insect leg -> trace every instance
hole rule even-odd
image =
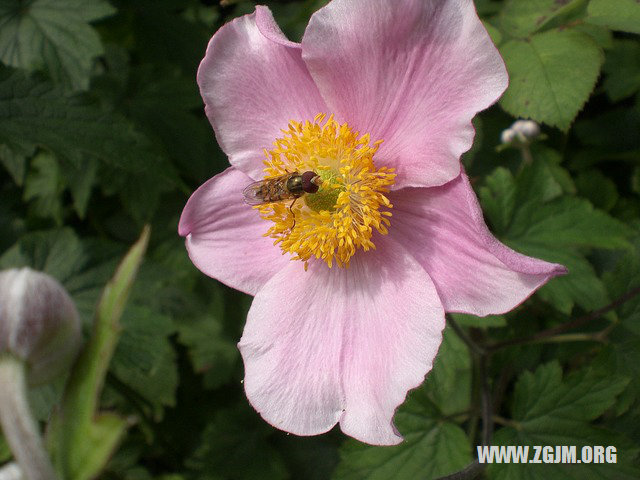
[[[292,209],[293,206],[299,197],[296,197],[291,204],[290,203],[289,209],[293,217],[293,223],[291,227],[290,226],[290,231],[292,231],[296,224],[295,214]]]

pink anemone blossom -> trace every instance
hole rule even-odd
[[[245,364],[245,391],[250,402],[265,420],[277,428],[299,435],[321,434],[339,423],[344,433],[369,444],[390,445],[403,440],[393,424],[393,414],[410,390],[420,385],[431,368],[441,342],[445,311],[484,315],[509,312],[551,278],[565,272],[564,267],[522,255],[501,244],[487,229],[479,204],[458,159],[473,144],[472,116],[496,101],[508,85],[504,63],[476,14],[472,0],[334,0],[312,16],[300,44],[284,37],[266,6],[226,24],[211,39],[197,77],[210,122],[231,166],[202,185],[189,199],[178,225],[193,263],[204,273],[254,297],[239,347]],[[304,171],[320,185],[294,194],[287,177],[300,182]]]

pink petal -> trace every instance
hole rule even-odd
[[[464,171],[457,179],[441,187],[427,188],[410,188],[392,192],[389,197],[394,206],[389,235],[401,242],[427,271],[435,284],[446,311],[468,313],[482,316],[507,312],[524,301],[539,287],[555,276],[567,273],[564,266],[543,261],[517,253],[499,242],[489,231],[484,221],[482,212]]]
[[[313,15],[302,40],[303,57],[331,111],[362,133],[370,133],[372,140],[385,140],[376,156],[378,164],[398,168],[397,188],[404,186],[432,186],[441,185],[455,178],[460,171],[459,156],[471,147],[474,135],[471,119],[479,111],[494,103],[506,88],[508,80],[504,63],[477,16],[471,0],[334,0]]]
[[[253,295],[276,273],[289,263],[289,258],[281,254],[281,249],[272,245],[272,240],[263,236],[269,227],[269,223],[261,218],[256,210],[247,205],[243,201],[242,190],[253,180],[240,171],[231,167],[206,182],[190,197],[183,211],[179,224],[179,234],[186,237],[186,246],[193,264],[204,273],[234,288]]]
[[[402,439],[393,426],[392,419],[396,408],[404,401],[407,391],[421,384],[438,350],[444,325],[444,313],[436,291],[427,274],[400,245],[385,237],[376,240],[377,250],[355,254],[349,269],[327,268],[323,262],[313,262],[305,273],[300,263],[292,263],[279,272],[258,292],[250,309],[244,333],[239,345],[245,364],[245,390],[250,401],[263,418],[277,428],[300,435],[311,435],[329,431],[338,421],[345,433],[367,443],[385,445],[399,443]]]
[[[263,177],[264,149],[270,149],[275,139],[282,136],[281,129],[286,129],[290,120],[312,120],[315,115],[327,109],[301,58],[300,45],[286,39],[276,24],[268,8],[259,6],[254,13],[236,19],[222,27],[213,37],[209,43],[206,54],[198,70],[197,80],[205,103],[205,111],[215,131],[218,143],[228,156],[231,164],[256,180]]]

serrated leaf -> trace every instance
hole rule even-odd
[[[588,7],[588,14],[587,21],[594,24],[606,26],[614,30],[619,30],[634,33],[640,33],[640,3],[636,0],[591,0]]]
[[[221,159],[217,152],[210,126],[194,113],[200,111],[202,101],[198,93],[196,84],[191,77],[182,76],[173,71],[155,70],[148,66],[131,71],[130,90],[126,93],[130,99],[127,105],[127,114],[145,129],[145,133],[158,144],[163,146],[179,168],[182,174],[201,182],[203,178],[208,178],[212,170],[212,159]],[[219,168],[225,168],[221,162]]]
[[[206,480],[234,478],[241,478],[245,480],[278,480],[288,478],[283,459],[267,440],[271,430],[263,422],[256,422],[256,414],[244,409],[248,407],[240,407],[220,409],[213,420],[205,427],[199,447],[187,462],[188,467],[198,473],[198,477]]]
[[[233,367],[238,357],[238,349],[233,341],[225,337],[221,320],[222,314],[222,297],[218,293],[209,309],[210,313],[197,318],[189,318],[179,324],[178,328],[180,342],[187,347],[191,361],[196,372],[203,374],[203,380],[205,388],[214,389],[229,381],[233,372]]]
[[[150,414],[156,419],[161,419],[164,407],[175,405],[175,392],[178,382],[175,353],[168,337],[175,332],[175,328],[170,318],[151,311],[148,307],[129,305],[124,312],[121,320],[123,331],[120,340],[114,353],[110,369],[117,379],[141,396],[151,408]]]
[[[603,70],[606,75],[603,83],[603,87],[612,101],[616,102],[632,95],[640,89],[640,42],[634,39],[615,40],[612,50],[607,51],[606,60],[603,66]]]
[[[16,152],[41,146],[78,167],[85,158],[89,157],[125,172],[146,174],[155,179],[167,181],[168,166],[160,163],[162,159],[155,155],[152,146],[146,138],[138,133],[126,119],[116,114],[108,112],[81,96],[68,96],[48,83],[29,79],[16,72],[9,75],[0,69],[0,141]]]
[[[587,170],[579,173],[575,181],[575,183],[579,193],[590,201],[595,207],[609,212],[615,205],[619,197],[616,185],[610,178],[604,175],[599,170]]]
[[[515,200],[516,205],[520,207],[527,202],[533,202],[544,203],[559,197],[566,189],[571,191],[572,183],[569,173],[560,166],[561,158],[559,153],[549,148],[541,147],[537,147],[531,149],[534,160],[531,164],[523,164],[517,178],[517,194]]]
[[[560,155],[552,149],[541,147],[536,147],[531,150],[535,161],[531,164],[523,164],[518,175],[517,183],[512,173],[503,167],[499,167],[485,178],[485,185],[480,188],[478,194],[485,214],[494,232],[498,235],[502,235],[508,230],[515,210],[522,208],[524,204],[543,203],[558,197],[564,192],[575,192],[575,187],[569,173],[560,166]]]
[[[426,380],[424,387],[427,394],[443,415],[451,415],[466,411],[469,407],[471,400],[471,359],[468,349],[462,340],[448,327],[443,334],[443,340],[440,347],[432,370]]]
[[[333,478],[339,480],[411,480],[419,478],[435,478],[459,470],[471,461],[471,448],[466,434],[458,425],[438,418],[434,411],[425,389],[422,388],[411,393],[410,398],[399,410],[396,416],[396,423],[404,438],[403,443],[389,447],[379,447],[369,446],[349,439],[340,450],[341,460]]]
[[[616,358],[618,371],[630,375],[632,380],[628,390],[628,397],[632,400],[640,400],[640,294],[617,306],[616,311],[620,320],[608,337],[614,347],[613,352]],[[617,299],[640,287],[640,251],[638,247],[639,233],[636,226],[633,250],[625,252],[618,260],[614,268],[602,276],[612,298]]]
[[[618,248],[628,248],[630,244],[628,238],[631,232],[629,228],[619,221],[599,210],[594,209],[588,201],[573,197],[563,197],[541,205],[534,203],[531,208],[522,208],[516,212],[507,236],[512,241],[521,241],[530,244],[552,245],[557,248],[568,247],[589,247],[609,249]]]
[[[598,428],[589,423],[610,408],[628,383],[629,379],[602,368],[593,368],[578,372],[563,379],[561,365],[555,361],[538,368],[534,373],[525,372],[516,383],[512,409],[513,426],[504,427],[497,431],[494,437],[495,445],[599,445],[616,445],[618,449],[618,465],[554,464],[543,465],[493,464],[488,468],[492,478],[507,479],[568,478],[572,479],[589,478],[599,472],[594,478],[607,478],[607,472],[618,478],[633,478],[639,471],[632,465],[637,449],[633,448],[627,439],[619,434]]]
[[[494,231],[504,243],[519,252],[566,266],[569,271],[568,275],[558,277],[540,289],[538,295],[563,313],[570,314],[575,304],[588,311],[605,306],[610,299],[603,283],[598,277],[593,267],[584,257],[589,248],[611,249],[630,248],[630,228],[601,210],[594,209],[588,201],[568,195],[575,187],[567,171],[561,167],[559,154],[551,149],[536,147],[533,151],[534,162],[525,164],[515,178],[507,170],[499,168],[487,177],[487,185],[480,188],[479,196],[485,213]],[[615,320],[615,315],[611,311],[608,315]]]
[[[589,0],[568,0],[564,1],[550,0],[530,0],[526,1],[518,0],[508,0],[501,11],[500,18],[500,24],[506,33],[511,36],[518,37],[525,37],[548,26],[552,23],[557,26],[558,19],[566,21],[577,19]]]
[[[6,0],[0,4],[0,60],[6,65],[31,71],[36,70],[45,70],[55,82],[76,89],[87,89],[94,58],[103,53],[100,37],[88,23],[112,14],[116,11],[104,0],[34,0],[27,2],[16,0]]]
[[[52,218],[58,225],[62,225],[63,215],[63,207],[61,197],[65,185],[55,156],[48,152],[42,151],[37,154],[30,162],[30,169],[25,182],[24,195],[24,201],[31,201],[36,214],[41,217]]]
[[[535,245],[523,240],[519,242],[507,242],[510,246],[518,251],[531,256],[564,265],[568,270],[568,274],[554,279],[553,283],[545,285],[538,290],[538,296],[552,305],[558,310],[568,315],[570,314],[575,304],[577,304],[586,311],[591,311],[609,304],[610,298],[603,282],[597,275],[593,267],[581,254],[571,251],[563,250],[552,245]]]
[[[42,271],[56,278],[61,282],[64,283],[79,270],[86,260],[83,247],[76,234],[69,227],[58,230],[33,232],[24,236],[0,257],[0,268],[14,268],[28,266],[36,270]]]
[[[587,371],[582,371],[563,379],[561,366],[557,361],[540,366],[534,373],[526,372],[521,376],[516,384],[514,395],[513,418],[525,429],[532,429],[553,427],[553,420],[566,421],[591,421],[605,412],[614,402],[617,395],[624,389],[629,379],[593,368]]]
[[[483,210],[496,234],[500,234],[506,231],[511,220],[515,206],[516,187],[515,180],[510,171],[503,167],[499,167],[484,179],[487,185],[480,187],[478,194],[482,205]]]
[[[501,52],[506,64],[510,77],[510,86],[501,99],[501,106],[514,116],[528,118],[567,130],[575,117],[588,98],[595,85],[604,57],[599,47],[586,35],[580,32],[571,30],[554,30],[534,35],[529,40],[512,40],[502,45]]]
[[[126,421],[114,414],[98,413],[98,404],[106,373],[120,334],[120,317],[148,243],[149,231],[146,227],[138,242],[132,247],[119,266],[113,278],[106,286],[97,309],[93,333],[74,365],[60,406],[51,420],[47,440],[56,469],[62,478],[73,480],[88,480],[97,476],[111,455],[127,426]]]

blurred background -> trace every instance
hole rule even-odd
[[[433,372],[397,414],[397,424],[407,440],[399,447],[375,449],[335,432],[303,439],[271,428],[249,405],[242,390],[243,367],[236,347],[252,299],[201,274],[189,261],[176,224],[189,195],[202,183],[229,166],[206,119],[194,76],[211,35],[225,22],[254,10],[254,2],[189,0],[1,0],[0,13],[0,268],[29,265],[56,277],[72,293],[89,336],[97,298],[116,266],[147,222],[152,227],[149,247],[121,321],[124,328],[106,378],[100,406],[130,420],[126,436],[99,479],[397,479],[436,478],[463,468],[475,458],[475,446],[492,431],[494,444],[530,445],[617,445],[619,454],[616,465],[495,465],[482,474],[489,478],[640,478],[636,460],[640,443],[640,303],[632,292],[640,285],[640,40],[640,6],[634,0],[476,1],[476,8],[506,61],[512,84],[500,103],[474,119],[477,134],[473,148],[463,158],[490,228],[502,241],[521,252],[567,265],[571,274],[554,280],[512,313],[482,319],[464,315],[451,316],[462,335],[448,329]],[[326,1],[265,1],[288,38],[299,41],[311,14]],[[31,401],[38,418],[45,423],[61,397],[63,380],[31,391]],[[543,134],[523,143],[501,144],[501,133],[521,116],[539,121]],[[493,398],[493,427],[489,433],[482,421],[482,392]],[[0,463],[10,459],[11,453],[0,438]],[[480,345],[481,355],[468,346]]]

